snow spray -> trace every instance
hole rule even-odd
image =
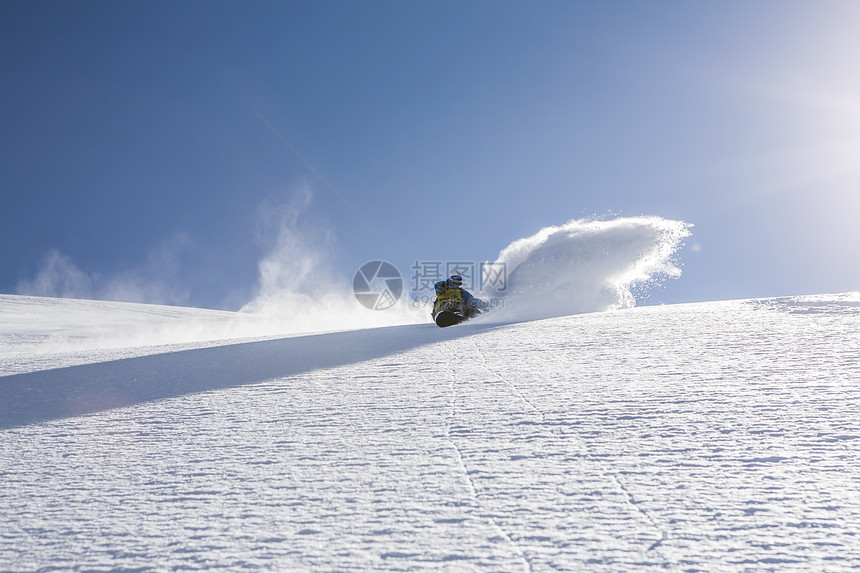
[[[632,307],[637,303],[633,291],[643,292],[668,278],[677,278],[682,274],[675,257],[684,239],[690,235],[690,223],[657,217],[642,216],[607,220],[573,220],[562,225],[543,228],[532,236],[515,241],[501,251],[493,265],[504,265],[508,275],[504,290],[481,292],[482,296],[503,297],[504,303],[494,317],[505,321],[536,319]]]

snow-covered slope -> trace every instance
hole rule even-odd
[[[262,337],[269,333],[260,317],[229,312],[155,305],[0,294],[0,375],[5,375],[163,352],[167,350],[188,347],[210,346],[245,337]]]
[[[467,324],[443,330],[431,325],[412,325],[224,345],[85,364],[86,353],[76,351],[78,366],[45,370],[46,363],[18,361],[17,373],[0,379],[0,570],[384,570],[518,571],[583,570],[848,570],[860,567],[860,415],[860,294],[851,294],[637,308],[511,324]],[[26,324],[26,301],[18,301],[21,324]]]

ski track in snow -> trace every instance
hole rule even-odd
[[[81,382],[85,373],[136,375],[179,388],[176,393],[75,417],[50,408],[44,420],[0,426],[0,570],[190,570],[565,571],[674,570],[678,571],[807,570],[849,571],[860,566],[860,305],[856,297],[822,296],[648,307],[501,326],[465,325],[445,330],[411,327],[366,331],[372,353],[351,333],[239,345],[25,375],[53,377],[45,388],[57,388],[63,373]],[[245,371],[253,360],[259,373],[233,384],[195,379]],[[332,359],[317,369],[308,348],[328,344]],[[31,378],[0,377],[0,400],[6,388]]]

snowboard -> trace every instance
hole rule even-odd
[[[440,327],[446,327],[458,324],[467,319],[459,314],[454,313],[449,311],[440,311],[435,318],[435,323]]]

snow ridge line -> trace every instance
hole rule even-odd
[[[602,469],[602,473],[613,481],[624,496],[627,504],[640,513],[654,529],[660,532],[660,537],[645,550],[650,551],[660,548],[662,544],[668,537],[667,531],[659,526],[649,512],[639,505],[632,494],[624,484],[616,473],[610,470],[594,456],[589,455],[588,458],[593,458]],[[545,430],[557,437],[562,437],[553,428],[548,426],[545,413],[526,397],[513,382],[503,375],[490,367],[485,355],[473,338],[471,341],[482,361],[484,369],[505,383],[518,398],[538,415]],[[585,440],[579,440],[583,451],[590,454],[590,448]],[[663,553],[659,551],[668,565],[669,561]]]
[[[661,537],[649,546],[646,551],[657,550],[668,537],[667,532],[658,525],[648,511],[640,507],[634,496],[623,483],[620,479],[617,474],[610,472],[604,472],[609,474],[619,489],[624,495],[628,505],[632,507],[646,519],[655,529],[660,531]],[[664,559],[666,558],[664,554]]]
[[[471,341],[481,359],[484,369],[504,382],[512,391],[516,396],[539,416],[542,423],[545,428],[546,424],[545,413],[539,409],[529,400],[522,393],[517,386],[504,376],[498,372],[490,368],[486,356],[474,340],[473,338]]]
[[[457,461],[464,476],[476,508],[483,508],[477,489],[463,458],[462,451],[451,436],[451,427],[454,419],[457,396],[455,377],[449,375],[451,396],[450,406],[445,429],[445,440],[454,450]],[[511,536],[508,532],[503,529],[496,518],[488,512],[482,516],[493,526],[501,538],[505,539],[515,550],[521,560],[524,572],[533,573],[533,568],[532,564],[521,547]],[[446,343],[445,347],[450,350],[450,345]],[[452,372],[451,368],[447,368],[447,372]],[[446,353],[449,357],[451,352]]]

